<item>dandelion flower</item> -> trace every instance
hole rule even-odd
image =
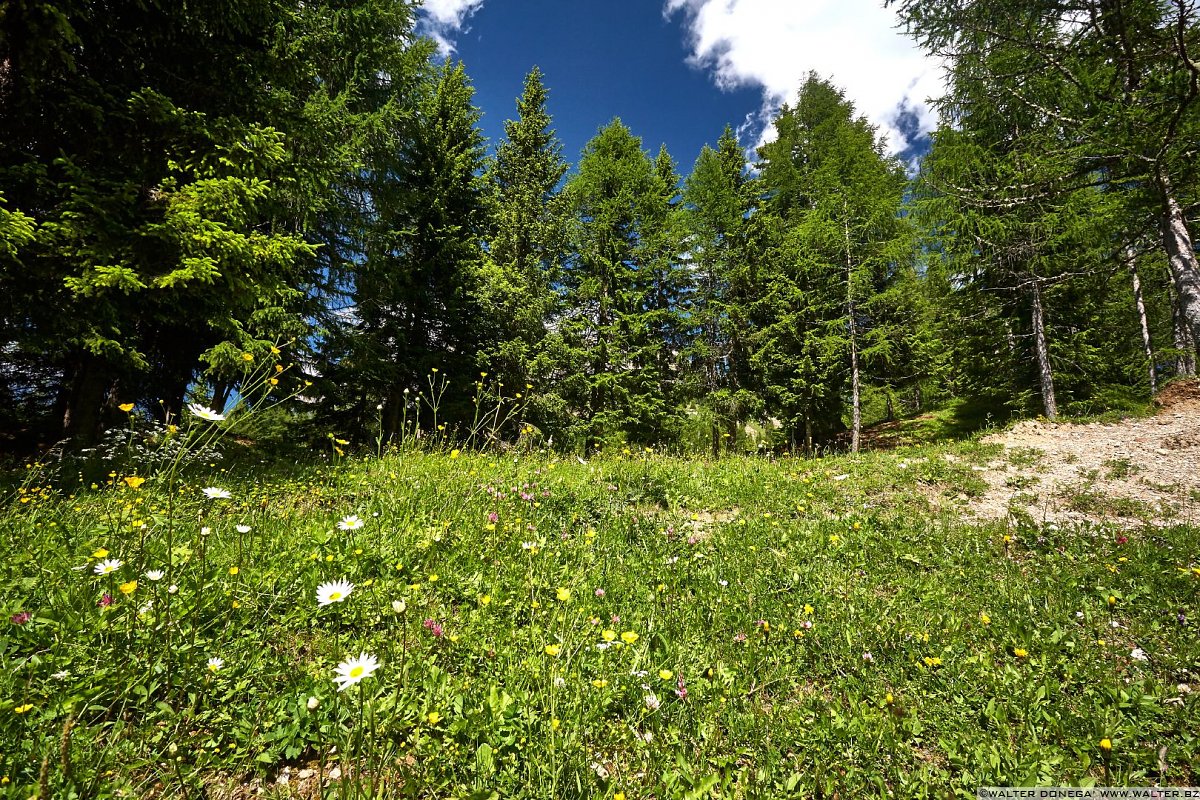
[[[441,714],[435,711],[431,711],[426,715],[426,719],[427,723],[431,726],[436,726],[442,719]]]
[[[206,666],[209,671],[215,673],[222,669],[224,665],[223,659],[219,657],[213,657],[208,659]]]
[[[206,498],[211,499],[231,499],[231,493],[226,489],[215,487],[205,487],[202,491]]]
[[[145,573],[145,577],[149,580],[155,582],[160,581],[165,575],[164,571],[156,569],[149,570]]]
[[[1099,743],[1100,748],[1107,753],[1111,751],[1112,747],[1112,743],[1110,739],[1106,737],[1101,739]]]
[[[107,559],[95,565],[94,570],[95,574],[100,575],[108,575],[113,573],[120,569],[123,563],[120,559]]]
[[[138,583],[135,579],[128,582],[120,584],[118,588],[121,593],[127,595],[132,594],[137,589]]]
[[[337,524],[338,529],[345,531],[352,531],[362,528],[366,523],[356,515],[349,515],[342,518]]]
[[[1028,656],[1028,651],[1022,648],[1014,648],[1013,655],[1017,658],[1024,658]]]
[[[316,595],[318,606],[325,606],[335,602],[342,602],[352,591],[355,586],[344,579],[341,580],[323,583],[318,586],[316,591]]]
[[[368,677],[379,667],[379,663],[375,656],[364,652],[357,657],[344,660],[336,669],[334,682],[338,684],[338,690],[343,691],[348,687],[356,684]]]
[[[189,411],[195,416],[208,421],[223,421],[226,416],[215,411],[198,404],[193,403],[188,406]]]

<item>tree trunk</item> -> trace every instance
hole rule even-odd
[[[1057,419],[1058,414],[1053,381],[1053,377],[1045,331],[1044,315],[1039,284],[1035,279],[1032,283],[1032,321],[1039,375],[1039,380],[1045,416],[1052,421]]]
[[[804,419],[805,438],[804,440],[805,456],[811,458],[813,455],[813,440],[812,419],[810,414],[806,412]]]
[[[1132,277],[1132,284],[1136,308],[1140,325],[1143,347],[1147,361],[1150,395],[1155,395],[1157,391],[1157,386],[1154,355],[1140,279],[1137,269],[1135,253],[1131,247],[1126,249],[1126,258]]]
[[[213,381],[212,390],[212,409],[218,413],[223,413],[231,392],[231,383],[227,380],[223,378],[218,378]]]
[[[886,393],[885,403],[886,401],[886,418],[889,422],[894,421],[895,416],[894,411],[893,395],[890,389]]]
[[[100,433],[102,409],[110,383],[100,359],[86,352],[80,356],[66,393],[67,399],[63,416],[63,435],[73,440],[76,445],[86,446],[95,443]]]
[[[714,419],[711,426],[712,442],[712,454],[715,459],[720,456],[720,427],[717,421]]]
[[[1182,209],[1174,195],[1169,179],[1161,173],[1157,178],[1163,199],[1163,212],[1161,221],[1164,244],[1173,281],[1178,297],[1179,310],[1194,347],[1200,340],[1200,268]]]

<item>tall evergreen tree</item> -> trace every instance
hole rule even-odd
[[[932,52],[948,59],[954,70],[952,93],[968,91],[977,97],[1002,98],[1068,133],[1049,148],[1040,133],[1047,125],[1034,126],[1032,139],[1025,130],[1015,131],[1012,143],[1040,168],[1037,181],[1019,185],[988,187],[1034,199],[1060,196],[1098,181],[1126,195],[1129,216],[1154,218],[1178,299],[1181,316],[1194,341],[1200,341],[1200,265],[1184,207],[1196,191],[1200,133],[1200,70],[1197,66],[1200,28],[1193,2],[1083,0],[1079,2],[1032,0],[891,0],[915,37]]]
[[[521,387],[530,386],[526,411],[529,420],[542,427],[563,425],[566,421],[556,379],[563,350],[561,338],[549,325],[559,315],[557,287],[566,255],[566,208],[559,195],[559,185],[567,169],[546,105],[548,95],[540,70],[534,68],[526,77],[522,96],[517,101],[518,118],[505,122],[505,138],[497,145],[495,157],[488,163],[490,229],[491,233],[482,276],[482,306],[495,309],[503,327],[495,346],[487,355],[489,369],[516,392],[528,392]]]
[[[749,317],[746,274],[752,257],[748,247],[754,183],[747,175],[745,156],[731,128],[727,126],[714,149],[704,146],[686,183],[684,193],[688,237],[686,243],[694,285],[689,314],[692,335],[687,359],[693,383],[691,397],[698,399],[711,417],[712,451],[717,455],[723,440],[732,447],[739,423],[761,408],[756,395],[751,391],[745,337]]]
[[[576,433],[589,444],[620,436],[649,443],[662,438],[672,413],[663,389],[668,378],[663,372],[665,342],[661,338],[662,307],[653,295],[657,283],[654,273],[655,260],[662,257],[664,205],[670,202],[665,177],[667,162],[660,160],[658,173],[638,138],[616,119],[587,144],[577,171],[564,190],[574,214],[571,260],[564,275],[565,313],[558,325],[573,349],[574,374],[563,382],[577,416]]]
[[[798,415],[804,421],[806,446],[818,404],[817,386],[825,390],[820,404],[826,412],[841,405],[831,401],[843,375],[849,386],[851,449],[857,452],[862,424],[862,396],[868,371],[879,370],[893,357],[905,332],[903,325],[894,324],[891,308],[899,297],[888,289],[912,267],[912,238],[905,219],[899,213],[906,179],[898,161],[887,157],[875,131],[836,87],[810,74],[793,107],[785,106],[776,121],[776,139],[760,148],[762,178],[772,211],[783,229],[775,271],[768,279],[780,295],[762,306],[765,328],[760,337],[759,365],[776,371],[779,325],[796,328],[789,338],[801,346],[782,361],[786,373],[775,376],[771,383],[790,416]]]
[[[328,366],[322,388],[335,406],[330,411],[349,426],[363,427],[375,417],[374,406],[382,403],[383,436],[398,434],[408,403],[433,380],[435,386],[450,382],[440,415],[451,422],[469,419],[470,391],[479,370],[478,354],[491,346],[498,334],[496,317],[479,306],[481,244],[486,222],[485,184],[481,174],[485,155],[483,137],[477,125],[479,112],[472,104],[473,90],[460,63],[430,63],[394,157],[370,183],[373,217],[364,241],[365,260],[355,270],[351,305],[334,335],[333,363]]]

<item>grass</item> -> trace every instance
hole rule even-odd
[[[1196,528],[1139,530],[963,524],[955,504],[983,488],[970,466],[994,459],[997,449],[963,442],[812,461],[757,458],[682,461],[654,453],[600,455],[588,461],[517,450],[502,454],[401,451],[374,458],[321,458],[289,468],[198,466],[177,481],[155,474],[135,489],[131,465],[74,494],[55,486],[32,464],[1,512],[3,631],[0,635],[0,794],[10,797],[233,797],[256,786],[264,797],[973,797],[979,785],[1200,783],[1198,688]],[[332,680],[339,663],[362,652],[378,658],[379,670],[342,693]],[[317,606],[317,585],[344,577],[355,586],[344,601]],[[94,574],[105,558],[124,562],[112,576]],[[226,488],[230,499],[207,499],[204,487]],[[349,514],[365,524],[340,530]]]

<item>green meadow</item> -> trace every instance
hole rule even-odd
[[[3,544],[0,697],[0,794],[9,797],[594,797],[598,798],[817,797],[973,797],[978,786],[1200,784],[1197,609],[1200,570],[1195,527],[1041,526],[1028,519],[969,525],[958,506],[983,489],[972,467],[997,457],[999,447],[965,441],[822,459],[739,457],[708,460],[617,448],[580,459],[523,446],[483,453],[416,445],[357,457],[339,445],[301,465],[182,460],[139,481],[138,448],[113,458],[110,473],[67,485],[49,462],[27,464],[10,485],[0,517]],[[196,436],[197,426],[162,436]]]

